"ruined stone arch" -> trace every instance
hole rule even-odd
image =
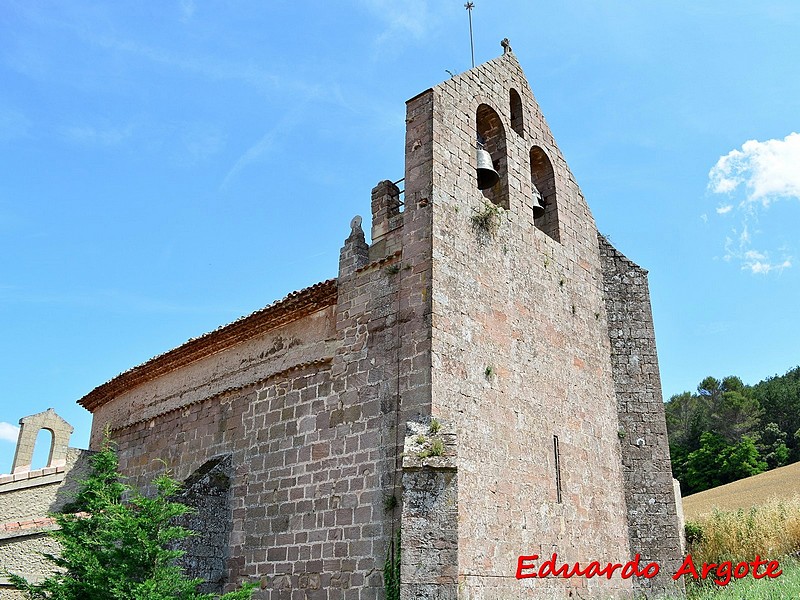
[[[545,151],[540,146],[533,146],[530,151],[530,170],[532,186],[540,192],[542,198],[541,202],[544,207],[544,215],[535,219],[535,226],[553,239],[560,242],[560,237],[555,173],[550,159]]]
[[[35,446],[38,434],[43,428],[53,434],[46,467],[57,467],[66,465],[67,451],[70,438],[74,428],[56,413],[51,407],[45,411],[25,417],[19,420],[20,430],[17,445],[12,465],[12,474],[30,471]]]
[[[194,535],[182,541],[180,547],[185,553],[178,561],[190,577],[199,577],[205,581],[198,589],[204,593],[221,593],[227,580],[227,561],[229,557],[230,542],[229,538],[232,528],[232,499],[231,480],[233,475],[232,458],[230,454],[224,454],[210,459],[197,469],[184,481],[183,488],[178,500],[192,508],[192,512],[186,514],[178,519],[179,524],[193,531]]]
[[[508,176],[508,162],[505,130],[499,115],[493,108],[486,104],[479,104],[476,113],[476,124],[477,140],[482,141],[485,150],[490,153],[494,167],[499,176],[498,182],[491,188],[483,190],[484,196],[494,204],[505,209],[509,209]]]

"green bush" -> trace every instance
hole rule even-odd
[[[40,583],[32,583],[14,574],[8,574],[11,584],[33,599],[69,600],[210,600],[216,596],[197,592],[201,579],[189,579],[175,561],[184,553],[174,545],[194,533],[175,524],[175,520],[192,509],[173,500],[181,485],[165,472],[152,482],[157,493],[152,497],[146,497],[121,481],[116,453],[107,439],[101,451],[92,457],[92,471],[64,512],[54,515],[59,528],[50,534],[60,543],[60,556],[45,555],[59,569]],[[251,597],[254,586],[243,586],[240,590],[220,596],[225,600],[244,600]]]

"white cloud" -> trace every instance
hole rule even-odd
[[[751,235],[746,221],[740,231],[732,230],[735,239],[729,236],[726,239],[724,260],[729,262],[734,260],[740,263],[742,270],[758,275],[764,275],[775,272],[779,273],[792,266],[792,257],[786,255],[782,258],[773,262],[768,251],[764,250],[757,250],[752,247]]]
[[[130,40],[108,36],[97,36],[88,32],[85,37],[88,41],[101,47],[129,54],[164,66],[218,81],[241,81],[258,89],[271,93],[276,91],[286,94],[294,94],[305,98],[324,99],[328,101],[338,102],[342,99],[335,92],[319,82],[312,82],[280,75],[261,68],[253,63],[239,63],[219,60],[213,56],[202,56],[183,54],[175,54]]]
[[[246,167],[263,159],[264,155],[273,148],[276,137],[274,130],[270,130],[263,135],[258,141],[253,144],[240,156],[232,167],[227,172],[220,187],[221,191],[227,189],[229,185],[239,174]]]
[[[792,197],[800,199],[800,133],[791,133],[782,140],[772,139],[761,142],[754,140],[745,141],[740,150],[733,150],[720,158],[709,173],[709,188],[715,193],[731,193],[743,184],[747,191],[747,201],[760,201],[766,206],[770,201],[780,197]]]
[[[750,227],[758,223],[758,212],[769,208],[772,202],[780,198],[794,198],[800,200],[800,133],[791,133],[783,139],[771,139],[761,142],[754,140],[745,141],[740,150],[735,149],[720,157],[710,171],[708,187],[711,192],[731,196],[740,188],[744,193],[743,198],[736,203],[727,202],[715,208],[718,215],[741,214],[740,226],[731,230],[731,234],[726,238],[724,260],[729,261],[735,260],[740,263],[742,270],[755,274],[779,273],[792,266],[792,259],[787,248],[774,252],[754,248]],[[762,232],[755,228],[752,234],[758,237]],[[778,259],[771,258],[771,254],[783,255]]]
[[[233,166],[229,169],[220,186],[221,191],[227,189],[232,181],[236,178],[243,169],[266,159],[266,157],[276,146],[275,142],[288,134],[288,133],[302,117],[306,108],[307,102],[300,102],[285,114],[275,125],[262,135],[260,139],[241,154]]]
[[[360,0],[360,4],[367,9],[378,22],[377,27],[371,28],[378,33],[374,38],[372,56],[374,61],[385,55],[397,53],[399,48],[403,48],[410,43],[419,43],[429,38],[446,14],[449,21],[456,11],[464,12],[463,3],[452,5],[442,2],[431,2],[427,0],[407,0],[400,2],[393,0]]]
[[[19,427],[13,425],[6,422],[0,422],[0,440],[8,441],[13,443],[17,442],[19,430]]]
[[[754,274],[766,274],[772,271],[780,272],[786,268],[791,267],[791,261],[787,258],[783,263],[773,264],[765,263],[759,260],[755,260],[742,266],[743,269],[748,269]]]

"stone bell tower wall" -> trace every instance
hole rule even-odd
[[[630,545],[644,560],[657,562],[662,570],[656,578],[636,580],[639,590],[654,598],[661,594],[679,596],[683,590],[682,580],[676,583],[671,578],[682,563],[681,530],[675,499],[654,331],[646,271],[622,255],[603,236],[597,235],[603,262],[604,283],[612,353],[612,360],[620,423],[620,441],[624,471]]]
[[[458,449],[458,577],[469,598],[524,597],[562,597],[572,591],[586,598],[628,597],[631,581],[581,578],[515,579],[518,555],[558,556],[562,562],[625,562],[630,556],[615,398],[603,290],[603,278],[594,220],[552,136],[514,55],[508,53],[432,88],[431,139],[419,138],[419,148],[432,143],[433,257],[432,282],[432,415],[455,427]],[[501,180],[492,190],[481,193],[476,184],[476,131],[482,133]],[[533,218],[533,181],[546,200],[544,218]]]

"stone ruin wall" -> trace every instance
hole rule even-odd
[[[77,489],[78,482],[88,474],[91,452],[67,446],[73,428],[52,410],[23,418],[11,474],[0,475],[0,564],[3,570],[22,576],[30,581],[39,581],[53,572],[53,565],[42,554],[58,554],[58,544],[47,534],[58,526],[50,514],[60,510]],[[52,432],[51,448],[47,466],[30,470],[37,435],[42,428]],[[12,589],[4,573],[0,573],[0,598],[12,600],[25,598],[22,593]]]

